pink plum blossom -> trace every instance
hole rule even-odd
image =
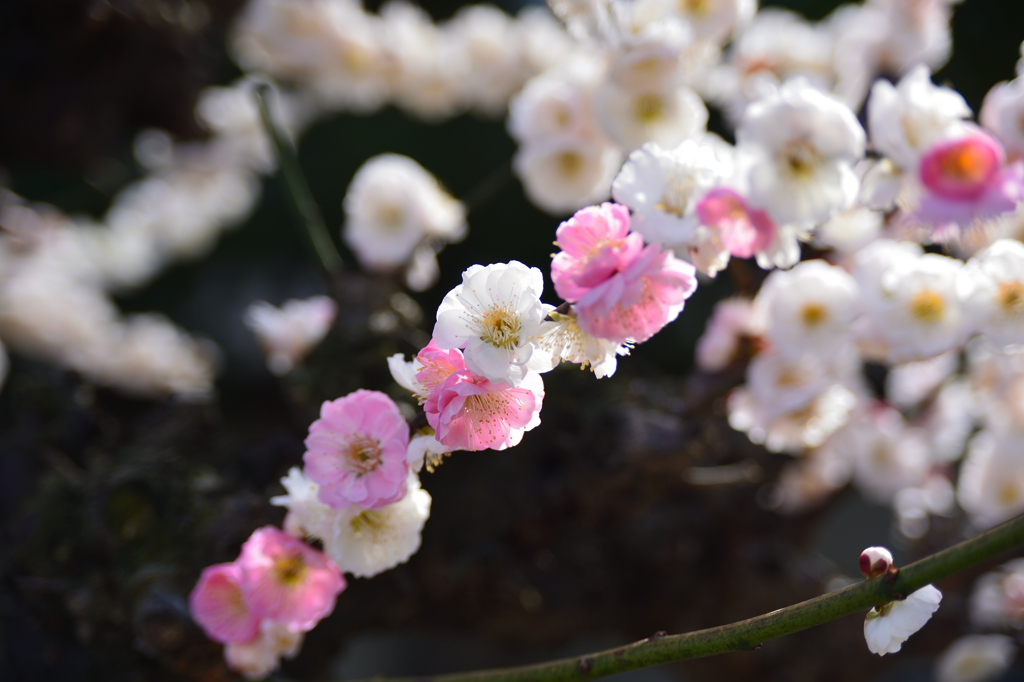
[[[198,582],[189,597],[190,610],[194,619],[211,639],[221,643],[246,642],[256,637],[260,626],[260,618],[246,604],[241,585],[241,568],[235,563],[223,563],[206,567],[202,572]]]
[[[677,317],[686,299],[695,291],[697,284],[694,267],[674,257],[671,251],[663,251],[660,246],[652,244],[644,248],[628,266],[589,290],[575,303],[574,308],[580,328],[596,337],[620,343],[646,341]]]
[[[276,621],[294,631],[309,631],[321,619],[333,611],[337,596],[347,587],[339,569],[327,556],[285,532],[271,526],[267,526],[256,530],[244,544],[237,562],[240,576],[240,584],[247,605],[259,617]]]
[[[710,190],[697,205],[696,211],[703,225],[718,229],[722,246],[734,256],[741,258],[751,258],[756,252],[768,250],[776,235],[776,225],[765,211],[750,208],[742,196],[733,190],[724,187]]]
[[[990,135],[978,130],[966,136],[937,143],[923,156],[919,168],[919,176],[926,192],[915,214],[917,218],[940,227],[956,226],[966,228],[976,221],[1012,211],[1024,197],[1024,161],[1007,166],[1002,145]]]
[[[556,233],[556,243],[562,250],[552,259],[551,276],[557,293],[566,301],[574,302],[586,293],[632,263],[643,248],[643,237],[639,234],[630,232],[630,218],[628,208],[622,205],[607,202],[597,206],[591,206],[580,210],[568,220],[561,224]]]
[[[466,369],[466,365],[461,351],[457,349],[446,350],[438,347],[433,339],[417,354],[416,359],[422,368],[416,373],[416,380],[424,387],[427,397],[443,384],[450,375],[457,371]]]
[[[524,432],[538,426],[544,392],[542,379],[538,373],[528,373],[517,388],[503,383],[493,383],[463,367],[452,373],[431,393],[424,406],[428,423],[435,429],[437,441],[453,450],[459,449],[475,451],[486,449],[502,450],[520,443]]]
[[[360,389],[342,398],[324,403],[321,409],[321,417],[311,425],[305,443],[307,450],[304,456],[306,474],[320,486],[320,500],[336,510],[354,503],[368,509],[377,509],[400,500],[405,494],[408,469],[405,457],[409,439],[409,428],[394,402],[383,393]]]

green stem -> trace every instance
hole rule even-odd
[[[625,646],[584,655],[525,666],[432,676],[405,678],[374,677],[371,682],[562,682],[592,679],[650,666],[704,657],[727,652],[749,651],[757,648],[764,642],[847,616],[901,598],[926,585],[943,579],[1024,544],[1024,516],[1020,516],[961,543],[911,564],[892,574],[848,586],[837,591],[759,616],[735,623],[679,635],[658,635]]]
[[[265,128],[272,141],[287,190],[293,205],[304,225],[313,247],[325,270],[332,275],[339,273],[343,268],[341,259],[327,230],[321,212],[312,195],[299,165],[294,147],[277,124],[270,110],[269,99],[271,88],[268,84],[261,84],[254,90]]]

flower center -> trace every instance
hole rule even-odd
[[[706,15],[711,11],[713,4],[713,0],[679,0],[680,12],[701,16]]]
[[[366,533],[376,536],[379,533],[386,527],[387,515],[383,510],[365,510],[351,519],[350,523],[351,527],[356,536]]]
[[[274,577],[277,582],[288,587],[294,587],[302,582],[308,570],[308,567],[302,555],[297,553],[291,555],[281,556],[274,560],[273,571]]]
[[[812,176],[815,168],[819,162],[819,155],[816,149],[806,141],[801,140],[790,143],[783,149],[783,159],[791,174],[799,179],[805,180]]]
[[[502,308],[493,308],[484,314],[481,326],[480,339],[498,348],[511,349],[519,346],[519,335],[521,324],[518,315]]]
[[[1019,491],[1012,481],[1010,481],[1003,484],[999,490],[998,497],[999,501],[1005,506],[1011,506],[1016,504],[1019,499]]]
[[[943,297],[938,293],[929,289],[924,289],[916,294],[912,299],[910,303],[910,308],[912,315],[922,322],[932,324],[940,322],[944,317],[946,305]]]
[[[372,472],[380,466],[382,459],[382,454],[379,441],[363,435],[355,435],[348,442],[343,465],[347,472],[360,476]]]
[[[1024,286],[1020,281],[999,282],[997,297],[999,304],[1006,313],[1012,315],[1019,315],[1024,314]]]
[[[584,165],[583,159],[581,155],[574,152],[567,151],[559,154],[556,159],[556,164],[563,175],[570,178],[579,174]]]
[[[403,208],[394,204],[386,204],[377,209],[377,219],[380,226],[387,230],[397,230],[402,227],[405,221],[405,212]]]
[[[643,124],[650,124],[661,119],[664,115],[665,103],[662,97],[655,93],[646,93],[637,96],[633,101],[633,107],[635,119]]]
[[[801,311],[801,318],[804,325],[808,327],[815,327],[826,321],[828,317],[828,312],[826,307],[820,303],[814,302],[808,302],[803,307]]]
[[[673,176],[667,183],[661,200],[654,209],[682,218],[685,213],[694,188],[694,179],[689,173]]]
[[[967,184],[973,184],[984,180],[990,171],[993,159],[987,148],[965,141],[966,142],[953,147],[945,154],[940,157],[939,164],[943,175],[953,180]]]
[[[366,71],[370,65],[371,61],[371,56],[368,50],[360,44],[348,42],[341,46],[341,61],[345,68],[354,73],[362,73]]]

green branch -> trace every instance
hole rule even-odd
[[[272,141],[289,196],[295,209],[303,223],[312,245],[324,268],[331,275],[339,273],[343,268],[341,259],[327,230],[321,212],[312,195],[299,165],[294,147],[276,123],[269,106],[270,85],[262,84],[256,87],[255,94],[265,129]]]
[[[1024,544],[1024,516],[1020,516],[968,540],[902,568],[897,573],[854,584],[828,594],[740,622],[679,635],[656,636],[614,649],[526,666],[451,674],[408,678],[373,677],[371,682],[567,682],[592,679],[650,666],[699,658],[727,652],[750,651],[770,640],[866,610],[871,607],[902,598],[924,586],[955,574]]]

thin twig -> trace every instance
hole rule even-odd
[[[256,86],[255,94],[265,128],[272,141],[289,196],[296,211],[303,224],[317,256],[328,274],[335,275],[343,269],[342,261],[327,230],[321,212],[312,195],[299,165],[294,147],[277,124],[270,109],[269,102],[271,87],[266,83]]]
[[[767,641],[850,615],[887,602],[900,599],[926,585],[943,579],[1024,544],[1024,516],[1020,516],[961,543],[902,568],[895,575],[883,576],[846,587],[819,597],[736,623],[678,635],[658,635],[621,647],[579,656],[524,666],[441,675],[397,678],[379,676],[363,682],[568,682],[593,679],[650,666],[699,658],[727,652],[751,651]]]

